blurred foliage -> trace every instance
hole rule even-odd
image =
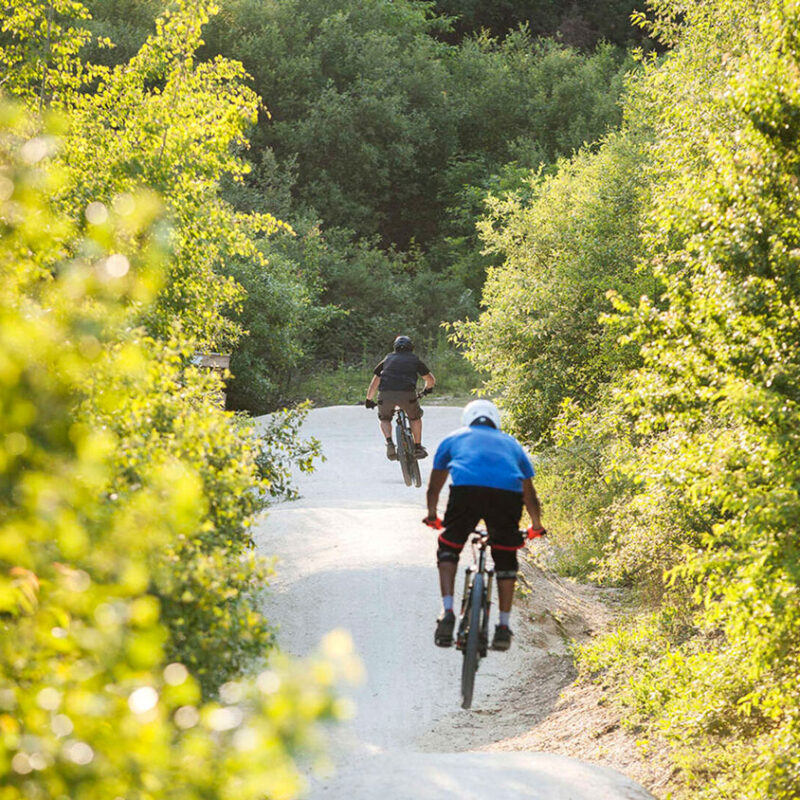
[[[231,419],[216,407],[217,377],[187,364],[189,353],[173,342],[161,345],[146,339],[141,345],[150,363],[142,365],[134,380],[119,370],[114,362],[97,364],[89,387],[90,399],[83,406],[89,426],[112,433],[117,446],[109,465],[115,478],[109,490],[117,503],[137,494],[147,472],[162,460],[193,463],[200,491],[196,529],[161,545],[151,566],[150,589],[159,600],[162,621],[171,633],[165,654],[189,667],[206,692],[212,692],[224,681],[241,674],[253,659],[263,655],[271,640],[270,628],[258,610],[258,595],[266,582],[267,568],[253,553],[249,530],[254,515],[264,506],[259,496],[271,487],[260,484],[257,464],[262,448],[253,430],[231,424]],[[126,343],[114,347],[123,353]]]
[[[317,720],[338,717],[345,711],[333,693],[336,681],[358,674],[345,636],[332,635],[319,658],[296,664],[275,656],[255,680],[232,682],[248,653],[266,654],[266,625],[250,599],[266,571],[248,550],[246,528],[256,506],[258,440],[211,401],[220,383],[188,365],[187,340],[158,342],[132,323],[140,309],[155,301],[173,252],[161,232],[168,211],[146,186],[109,199],[104,216],[96,205],[73,218],[52,200],[69,192],[71,175],[59,165],[64,117],[44,122],[7,103],[0,105],[0,404],[0,630],[0,770],[3,798],[94,797],[287,798],[298,796],[304,784],[295,759],[320,752]],[[204,700],[201,685],[219,687],[216,701]]]

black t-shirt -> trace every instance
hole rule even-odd
[[[379,389],[392,391],[415,390],[417,382],[417,376],[427,375],[431,371],[413,352],[407,351],[388,354],[375,368],[374,374],[381,377]]]

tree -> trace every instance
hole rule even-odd
[[[798,504],[798,292],[797,273],[800,232],[797,224],[800,98],[797,35],[800,11],[796,2],[781,0],[755,5],[737,0],[690,4],[655,0],[648,28],[672,49],[663,60],[647,60],[643,76],[631,83],[625,115],[651,128],[653,138],[646,149],[648,190],[641,218],[640,266],[657,281],[653,291],[628,301],[618,294],[611,337],[639,351],[599,396],[570,402],[557,422],[558,442],[589,460],[581,476],[595,487],[587,514],[606,526],[596,570],[602,577],[626,581],[656,604],[657,612],[623,626],[584,654],[584,663],[615,685],[632,721],[668,738],[691,797],[794,798],[800,791],[795,755],[799,742],[797,534]],[[565,482],[583,485],[570,474]]]
[[[486,249],[503,257],[501,265],[490,268],[482,299],[485,309],[477,320],[456,324],[459,339],[467,345],[466,357],[487,374],[486,389],[503,398],[511,428],[532,441],[552,439],[554,421],[565,398],[589,407],[618,370],[628,368],[637,361],[635,350],[617,347],[616,336],[601,323],[601,316],[614,310],[607,294],[611,291],[636,300],[647,279],[636,275],[635,265],[642,252],[639,239],[648,186],[645,176],[645,140],[642,134],[611,134],[597,151],[587,148],[570,160],[559,162],[558,172],[549,177],[530,172],[528,194],[493,199],[480,226]]]
[[[217,702],[204,701],[198,683],[183,663],[172,659],[180,626],[167,627],[164,587],[182,541],[198,549],[208,546],[224,509],[210,513],[206,490],[215,471],[228,489],[236,466],[239,485],[255,485],[254,439],[244,431],[221,452],[203,452],[199,433],[232,435],[228,417],[208,400],[210,378],[186,367],[179,350],[155,342],[131,323],[134,308],[152,301],[171,254],[159,229],[167,220],[155,194],[142,189],[101,219],[92,212],[75,220],[52,205],[68,179],[52,154],[59,148],[58,125],[42,126],[15,106],[0,105],[0,339],[2,346],[0,429],[4,443],[0,472],[0,768],[5,798],[56,796],[99,798],[114,795],[198,798],[295,797],[303,784],[294,760],[301,750],[314,747],[314,721],[339,714],[331,684],[341,666],[349,671],[346,640],[329,640],[326,665],[292,665],[278,658],[256,680],[224,683]],[[218,572],[213,579],[229,582],[215,616],[229,622],[234,616],[230,599],[264,571],[251,561],[239,561],[240,575]],[[208,569],[191,575],[208,600],[214,593]],[[174,420],[148,416],[172,407]],[[229,500],[229,525],[242,517]],[[231,446],[241,448],[238,462],[230,457]],[[162,394],[172,380],[172,398]],[[182,562],[180,571],[199,566]]]
[[[631,24],[631,15],[639,6],[631,0],[606,0],[602,2],[581,0],[565,3],[548,0],[517,2],[513,0],[437,0],[435,7],[438,12],[453,19],[453,31],[448,37],[459,39],[486,30],[497,36],[525,24],[535,36],[556,38],[571,46],[589,50],[604,41],[619,45],[627,45],[640,42],[643,38],[642,31]]]
[[[85,23],[91,17],[84,4],[70,0],[33,0],[28,3],[12,3],[5,5],[0,13],[0,61],[4,74],[2,85],[5,92],[33,101],[40,112],[45,105],[63,107],[71,102],[80,91],[103,76],[105,72],[102,66],[85,63],[77,55],[93,38]],[[107,47],[111,44],[106,37],[97,37],[93,40],[97,47]]]

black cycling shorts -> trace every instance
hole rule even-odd
[[[481,486],[451,486],[446,510],[443,522],[445,527],[438,540],[440,550],[459,555],[471,531],[483,520],[490,537],[492,556],[497,572],[516,571],[518,566],[517,551],[524,546],[524,540],[519,528],[523,505],[522,493]]]

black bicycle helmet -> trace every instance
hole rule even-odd
[[[394,341],[394,352],[413,351],[414,346],[412,340],[407,335],[399,335]]]

